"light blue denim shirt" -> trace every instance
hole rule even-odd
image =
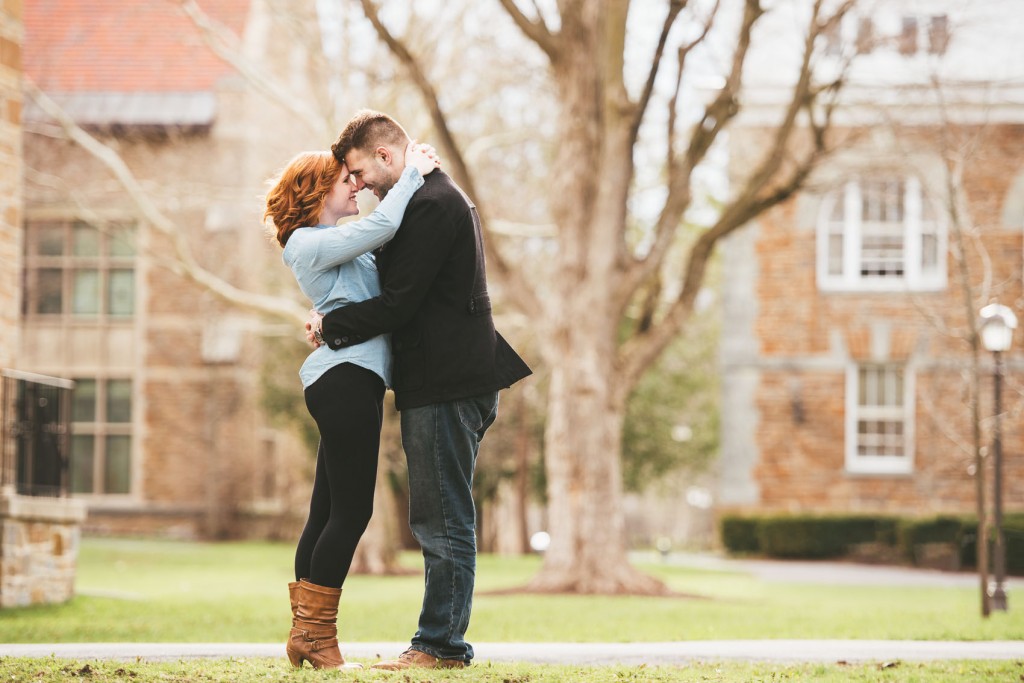
[[[411,197],[424,183],[420,171],[407,166],[396,184],[371,214],[359,220],[335,226],[302,227],[291,234],[283,251],[283,259],[292,271],[302,291],[312,302],[315,309],[323,314],[340,307],[380,295],[381,289],[374,257],[368,252],[386,243],[395,235]],[[377,373],[389,387],[391,379],[390,335],[380,335],[360,344],[333,351],[325,345],[314,350],[304,362],[299,371],[303,387],[307,388],[332,367],[348,361]]]

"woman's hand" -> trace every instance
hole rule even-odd
[[[306,336],[308,342],[314,346],[314,348],[318,348],[323,344],[322,325],[323,315],[314,309],[310,309],[310,317],[305,324]]]
[[[441,163],[436,151],[433,146],[426,144],[420,144],[413,140],[407,147],[405,157],[405,165],[416,167],[422,176],[426,176],[436,168],[440,167]]]

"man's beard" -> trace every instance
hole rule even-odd
[[[375,187],[378,193],[379,200],[383,200],[396,183],[398,179],[389,173],[384,181],[377,184]]]

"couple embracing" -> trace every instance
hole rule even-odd
[[[350,120],[330,151],[301,153],[287,166],[268,194],[264,217],[283,250],[283,258],[315,310],[306,332],[315,347],[300,369],[306,404],[319,429],[320,441],[308,519],[296,547],[295,582],[289,584],[293,621],[286,651],[293,666],[309,661],[314,668],[347,668],[337,641],[337,614],[341,591],[358,542],[371,518],[385,388],[393,388],[408,467],[410,529],[422,548],[425,567],[425,591],[418,626],[409,648],[394,660],[379,662],[373,668],[397,670],[413,667],[458,668],[469,665],[475,653],[464,637],[469,623],[476,566],[476,517],[471,487],[480,440],[497,415],[498,393],[532,372],[494,328],[486,282],[481,226],[474,204],[443,171],[430,145],[416,145],[394,119],[380,112],[360,111]],[[360,220],[336,225],[341,218],[357,214],[356,193],[369,188],[381,201],[375,211]]]

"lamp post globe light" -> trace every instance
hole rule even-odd
[[[994,584],[991,591],[992,609],[1004,611],[1008,609],[1004,585],[1005,581],[1005,540],[1002,525],[1002,452],[1001,427],[1002,414],[1001,395],[1004,370],[1002,354],[1010,348],[1014,330],[1017,325],[1017,319],[1011,308],[993,302],[980,310],[982,343],[988,351],[992,352],[994,361],[994,423],[992,447],[994,462],[994,519],[995,535],[993,553]]]

